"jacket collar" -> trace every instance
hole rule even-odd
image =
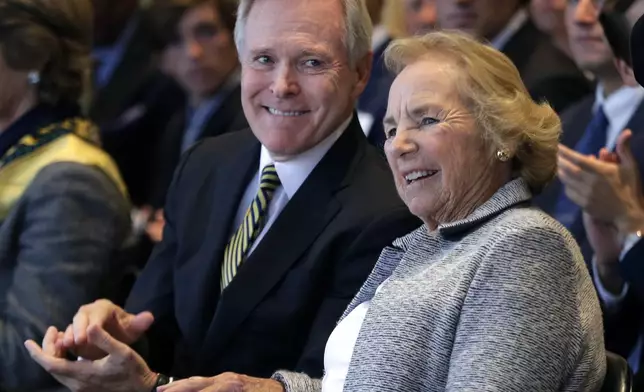
[[[503,186],[489,199],[464,219],[439,225],[437,232],[443,237],[449,237],[456,236],[483,224],[506,210],[519,204],[526,203],[532,199],[532,194],[526,181],[521,178],[517,178],[510,181]],[[407,250],[413,242],[419,239],[425,239],[431,235],[427,232],[427,228],[424,225],[405,236],[394,241],[393,245],[402,249]]]

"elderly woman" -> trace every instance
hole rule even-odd
[[[555,174],[560,121],[549,105],[534,103],[522,83],[518,71],[502,53],[459,34],[433,33],[426,36],[395,41],[385,54],[389,67],[398,75],[391,89],[385,127],[387,139],[385,150],[402,200],[425,224],[384,250],[372,273],[329,338],[326,348],[324,380],[314,380],[302,374],[280,371],[270,381],[232,374],[178,381],[157,390],[165,392],[200,391],[259,391],[328,392],[351,391],[599,391],[605,374],[605,356],[600,306],[575,240],[562,226],[539,210],[530,206],[530,200]]]
[[[129,209],[123,184],[114,163],[95,143],[95,127],[80,116],[79,105],[89,77],[89,59],[92,31],[92,11],[90,0],[0,0],[0,324],[0,390],[41,390],[53,383],[53,379],[32,360],[22,344],[27,339],[41,339],[48,325],[65,326],[79,306],[111,293],[117,274],[122,268],[113,261],[129,230]]]

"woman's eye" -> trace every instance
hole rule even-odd
[[[396,136],[396,132],[397,132],[396,128],[390,128],[385,132],[387,139],[392,138]]]
[[[308,59],[310,60],[306,60],[304,63],[307,67],[316,68],[322,65],[321,61],[314,59]]]
[[[426,117],[421,120],[420,125],[423,126],[433,125],[439,122],[439,120],[435,118],[430,117]]]

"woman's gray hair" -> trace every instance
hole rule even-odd
[[[40,72],[40,82],[38,86],[39,99],[45,102],[56,103],[60,100],[79,101],[89,92],[90,79],[93,12],[90,0],[2,0],[0,4],[0,50],[8,66],[15,70]]]
[[[338,0],[342,3],[344,11],[344,20],[345,32],[343,42],[348,52],[349,65],[354,66],[361,59],[371,51],[371,41],[373,30],[372,23],[364,0]],[[237,20],[234,33],[237,49],[241,53],[244,42],[246,22],[251,9],[256,0],[240,0],[237,15]]]

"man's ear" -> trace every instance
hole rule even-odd
[[[613,61],[617,69],[624,84],[631,87],[635,87],[640,86],[635,78],[633,69],[622,59],[617,58]]]
[[[361,95],[365,88],[369,80],[371,74],[373,58],[373,54],[374,53],[370,52],[358,60],[354,67],[354,69],[357,75],[357,81],[354,87],[353,96],[356,99]]]

